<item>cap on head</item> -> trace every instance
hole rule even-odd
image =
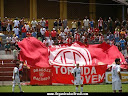
[[[52,29],[55,30],[55,28]]]

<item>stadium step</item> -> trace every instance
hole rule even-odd
[[[1,77],[0,75],[0,81],[12,81],[12,76],[3,76]]]
[[[3,63],[5,64],[0,63],[0,67],[15,67],[15,63]]]
[[[0,67],[0,72],[11,71],[13,71],[14,67]]]
[[[1,62],[6,63],[14,63],[12,61],[14,60],[12,59],[0,59],[0,63],[3,63]]]
[[[0,77],[8,76],[12,76],[13,74],[13,72],[11,71],[7,72],[0,72]]]

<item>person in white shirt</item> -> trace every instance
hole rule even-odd
[[[6,38],[6,41],[9,41],[10,44],[12,39],[10,35],[9,34]]]
[[[32,27],[35,28],[36,28],[37,23],[38,24],[36,20],[35,19],[34,17],[33,20],[31,22]]]
[[[64,30],[65,34],[66,34],[70,31],[68,25]]]
[[[12,92],[14,92],[14,89],[17,82],[18,85],[21,93],[22,92],[23,92],[21,87],[19,75],[19,68],[18,70],[19,66],[19,62],[16,62],[16,67],[14,67],[13,71],[13,75],[12,79],[13,79]]]
[[[12,41],[11,42],[14,47],[17,39],[17,38],[16,34],[13,34]]]
[[[83,92],[83,80],[81,78],[81,70],[79,66],[79,63],[77,63],[75,68],[73,69],[72,74],[74,78],[74,85],[76,85],[76,92],[78,92],[78,86],[81,85],[81,92]]]
[[[62,40],[66,40],[66,34],[63,30],[59,35],[60,36],[64,39]]]
[[[28,32],[29,28],[30,30],[30,25],[29,27],[28,22],[26,22],[25,27],[26,31]]]
[[[19,26],[20,23],[17,17],[16,18],[13,22],[14,23],[14,27]]]
[[[50,46],[54,44],[54,40],[53,42],[52,37],[49,37],[51,38],[47,41],[49,47]]]
[[[45,38],[45,40],[43,40],[43,44],[48,47],[48,40],[50,39]]]
[[[44,29],[45,27],[46,22],[43,17],[42,20],[40,22],[41,25]]]
[[[112,77],[112,89],[115,94],[117,89],[120,93],[122,92],[122,88],[121,79],[122,79],[120,71],[121,71],[120,68],[120,59],[118,58],[116,58],[115,61],[116,64],[113,64],[109,66],[108,64],[108,68],[110,68],[111,66],[112,70],[111,69]]]
[[[86,15],[85,18],[83,21],[83,23],[85,31],[87,31],[89,27],[89,20]]]
[[[46,29],[44,27],[43,29],[43,25],[40,30],[41,35],[42,39],[42,43],[45,37],[45,33]]]
[[[19,33],[20,31],[17,25],[16,27],[14,27],[12,31],[15,32],[13,33],[17,35],[15,36],[18,36],[19,39]]]

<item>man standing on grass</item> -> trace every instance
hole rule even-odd
[[[81,92],[83,92],[83,80],[81,78],[81,70],[78,63],[77,63],[75,68],[73,69],[72,74],[74,78],[74,85],[76,85],[76,92],[78,92],[78,86],[81,85]]]
[[[120,66],[120,59],[118,58],[116,58],[115,61],[116,64],[112,64],[111,68],[112,67],[111,73],[112,71],[112,89],[115,94],[117,89],[118,91],[119,89],[120,94],[122,92],[122,88],[121,81],[122,77],[121,79]]]
[[[16,65],[16,67],[14,67],[13,74],[12,80],[13,79],[12,92],[14,92],[14,89],[17,82],[18,84],[18,85],[21,93],[22,92],[23,92],[20,84],[19,71],[18,67],[19,69],[19,62],[17,60]]]

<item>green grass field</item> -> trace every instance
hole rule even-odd
[[[75,92],[75,86],[71,85],[62,85],[54,86],[56,85],[50,86],[32,86],[28,85],[30,86],[22,86],[23,91],[26,92]],[[110,84],[106,84],[104,85],[84,85],[83,91],[86,92],[112,92],[112,85]],[[0,92],[12,92],[12,86],[0,86]],[[122,88],[123,92],[128,92],[128,84],[122,84]],[[15,92],[19,92],[19,88],[17,85],[15,88]],[[79,90],[80,92],[80,87]]]

